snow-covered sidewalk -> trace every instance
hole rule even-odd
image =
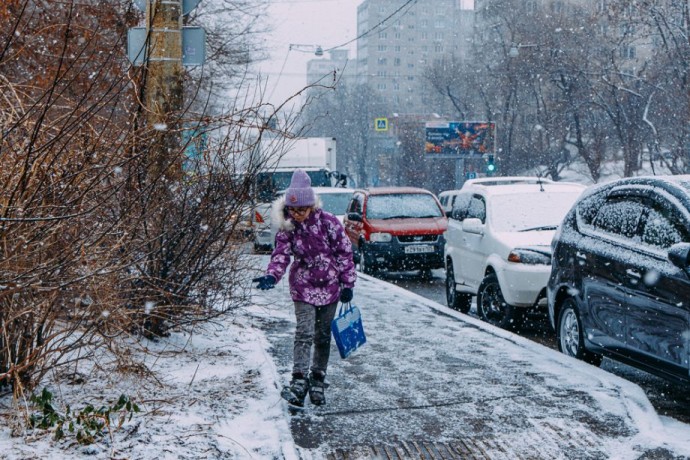
[[[41,458],[232,459],[321,459],[340,451],[367,457],[373,446],[406,446],[431,442],[449,444],[470,440],[492,458],[650,458],[690,456],[690,426],[657,415],[638,386],[510,333],[500,330],[379,280],[361,274],[356,287],[354,302],[362,311],[368,343],[345,361],[340,359],[333,344],[326,406],[317,409],[308,405],[304,414],[290,415],[279,395],[280,387],[289,379],[294,319],[285,281],[269,292],[255,291],[253,305],[220,323],[207,325],[191,334],[177,333],[150,346],[160,353],[146,364],[158,374],[159,382],[141,385],[137,373],[119,374],[93,369],[72,385],[46,383],[59,398],[75,406],[116,398],[123,392],[135,398],[143,409],[120,429],[93,446],[80,447],[70,438],[56,443],[43,433],[26,433],[21,437],[10,437],[11,427],[0,421],[0,459]],[[0,414],[10,410],[10,398],[0,398]],[[265,266],[268,257],[261,256],[256,263]]]
[[[456,312],[390,284],[362,275],[356,285],[354,303],[361,307],[368,343],[346,360],[341,360],[334,349],[329,372],[328,406],[321,408],[308,408],[305,414],[291,419],[291,426],[298,453],[305,458],[325,458],[330,453],[343,451],[367,456],[379,446],[390,445],[402,453],[410,446],[431,443],[474,445],[490,458],[565,458],[661,458],[665,455],[690,455],[690,426],[658,416],[641,389],[625,380],[518,336]],[[290,369],[290,334],[283,325],[291,319],[283,315],[290,307],[280,300],[287,297],[287,287],[283,285],[266,295],[269,304],[280,310],[267,311],[265,328],[280,375],[287,381]]]

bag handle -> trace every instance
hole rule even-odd
[[[352,307],[351,302],[341,302],[338,312],[338,316],[341,316],[343,313],[344,312],[352,311]],[[343,312],[343,308],[345,309]]]

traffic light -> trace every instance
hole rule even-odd
[[[493,154],[489,154],[487,158],[486,171],[487,175],[493,175],[493,174],[496,170],[495,159]]]

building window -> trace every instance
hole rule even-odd
[[[387,76],[387,72],[384,70],[380,70],[377,72],[377,76],[380,77],[385,77]]]
[[[379,36],[378,34],[379,39],[386,39],[387,37],[387,32],[385,31],[379,32]]]
[[[439,43],[435,45],[435,47],[434,51],[438,53],[443,52],[444,48],[442,44]]]
[[[537,6],[536,1],[532,0],[530,0],[525,3],[525,8],[526,12],[531,13],[535,13],[537,10]]]
[[[422,40],[427,40],[428,38],[428,32],[423,32],[425,31],[421,32],[420,36]]]
[[[439,19],[435,21],[434,26],[436,28],[444,28],[445,26],[445,21]]]
[[[395,82],[397,83],[393,83],[393,90],[398,91],[400,90],[400,86],[399,83]]]
[[[397,53],[398,53],[402,50],[401,49],[400,45],[395,45],[394,47],[394,51]]]
[[[636,57],[636,50],[635,46],[624,46],[620,48],[620,57],[624,59],[635,59]]]
[[[396,57],[395,59],[394,57],[394,66],[400,66],[401,64],[401,59]]]
[[[408,81],[412,81],[414,80],[414,76],[410,75],[408,77],[407,75],[407,79]]]
[[[420,27],[425,28],[429,27],[428,26],[428,20],[426,19],[424,19],[420,21]]]
[[[386,83],[378,83],[378,86],[377,86],[379,90],[386,90]]]
[[[443,40],[444,36],[443,32],[435,32],[434,37],[435,40]]]
[[[387,58],[378,58],[378,64],[381,65],[387,65]]]
[[[400,40],[401,38],[401,34],[398,32],[397,31],[394,35],[394,37],[396,40]]]
[[[407,67],[411,69],[414,68],[414,64],[413,63],[409,63],[408,62]]]
[[[382,52],[386,52],[387,50],[387,46],[385,45],[378,45],[378,51]]]

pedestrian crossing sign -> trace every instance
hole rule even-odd
[[[386,118],[376,118],[375,121],[375,131],[388,131],[388,119]]]

